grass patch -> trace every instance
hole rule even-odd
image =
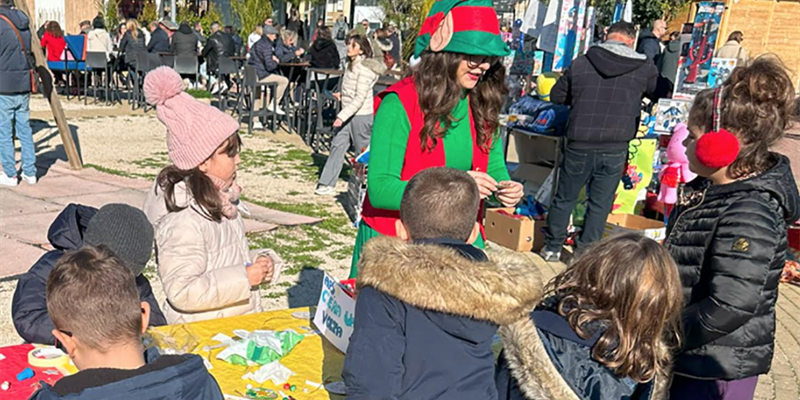
[[[300,194],[300,192],[296,191],[290,191],[286,194],[289,196],[296,196]]]
[[[287,296],[287,294],[284,290],[283,292],[273,292],[264,294],[260,297],[264,298],[273,299],[277,299],[282,298]]]
[[[85,163],[83,167],[92,168],[101,172],[113,175],[125,177],[130,178],[143,178],[149,180],[154,180],[157,174],[141,173],[136,173],[128,172],[111,168],[101,166],[89,163]]]
[[[354,246],[350,245],[351,246],[346,246],[328,253],[328,256],[336,260],[345,260],[353,256]]]
[[[209,99],[213,97],[213,96],[209,91],[202,89],[187,89],[186,92],[188,94],[195,98],[200,99]]]

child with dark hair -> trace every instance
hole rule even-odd
[[[103,246],[96,248],[88,246],[64,255],[49,274],[46,287],[47,307],[54,324],[52,332],[80,371],[76,374],[62,378],[54,386],[41,382],[42,387],[30,398],[35,400],[68,399],[94,400],[117,398],[128,398],[140,400],[161,399],[221,400],[223,396],[217,383],[206,369],[202,358],[192,354],[159,356],[158,348],[143,349],[142,335],[147,328],[151,310],[149,303],[140,301],[136,287],[134,274],[122,262]]]
[[[668,387],[671,352],[678,342],[679,320],[682,306],[681,287],[675,264],[667,251],[656,242],[635,232],[605,239],[598,242],[550,282],[546,289],[546,298],[528,318],[499,330],[505,347],[498,362],[497,382],[500,400],[563,400],[567,399],[654,400],[665,398]]]
[[[166,320],[159,307],[148,278],[142,273],[152,254],[154,232],[151,225],[142,211],[129,205],[112,203],[97,209],[92,207],[75,204],[68,205],[53,222],[48,231],[48,239],[54,249],[44,254],[19,280],[12,301],[12,319],[18,333],[26,342],[44,344],[53,344],[56,338],[52,335],[53,323],[47,309],[45,290],[47,279],[58,259],[68,251],[78,249],[85,245],[96,246],[105,246],[117,256],[133,273],[141,301],[148,302],[151,311],[149,323],[153,326],[166,325]]]
[[[342,80],[341,92],[332,94],[341,100],[342,107],[338,114],[332,126],[339,131],[332,141],[328,159],[322,171],[315,194],[320,195],[326,195],[331,196],[336,194],[335,186],[341,171],[346,153],[352,144],[357,154],[369,145],[373,120],[373,88],[379,77],[385,72],[386,68],[383,63],[372,58],[373,52],[369,39],[365,36],[356,34],[349,37],[346,42],[347,48],[348,66],[345,70]]]
[[[775,329],[775,306],[778,296],[778,284],[786,256],[787,242],[787,224],[800,218],[800,199],[787,158],[768,150],[783,137],[793,114],[794,89],[791,79],[780,62],[763,56],[747,67],[737,67],[721,88],[699,92],[690,111],[688,125],[690,134],[684,143],[692,171],[703,177],[688,183],[670,219],[665,245],[677,263],[684,290],[686,307],[683,313],[684,343],[675,361],[675,376],[671,391],[673,399],[752,399],[759,375],[769,372],[774,351]]]
[[[494,383],[494,358],[491,345],[498,327],[525,318],[539,299],[541,287],[535,268],[524,259],[516,260],[513,255],[491,260],[479,249],[471,245],[480,232],[475,218],[480,202],[479,190],[473,178],[463,171],[447,168],[429,168],[415,175],[408,183],[400,205],[400,220],[396,223],[399,237],[377,236],[366,244],[360,262],[354,333],[351,337],[343,371],[348,400],[375,399],[453,400],[458,399],[497,399],[497,392]]]
[[[183,91],[183,81],[172,68],[160,67],[148,73],[144,83],[144,93],[147,101],[156,107],[159,120],[166,126],[169,158],[174,163],[160,172],[145,202],[145,211],[156,230],[158,272],[167,298],[164,308],[167,319],[171,324],[234,316],[261,311],[261,297],[258,287],[265,282],[277,282],[282,268],[282,262],[275,252],[266,249],[250,250],[240,210],[243,206],[239,198],[242,189],[236,182],[241,140],[238,134],[239,125],[234,119],[215,108],[198,101]]]

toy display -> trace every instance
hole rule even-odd
[[[709,88],[715,88],[725,82],[737,65],[738,61],[737,59],[713,58],[711,64],[708,81]]]
[[[665,99],[660,99],[658,105],[656,115],[656,119],[654,127],[655,132],[668,134],[672,132],[676,125],[680,123],[687,123],[688,115],[690,109],[691,103],[685,100]]]
[[[711,64],[716,43],[718,37],[721,18],[725,8],[724,3],[718,2],[701,2],[694,22],[691,41],[687,53],[680,58],[677,73],[675,98],[691,99],[699,91],[710,87],[708,81],[710,77]]]
[[[689,168],[689,162],[683,142],[688,136],[689,132],[684,123],[680,123],[673,129],[673,135],[667,147],[666,153],[668,161],[662,168],[659,174],[659,179],[661,183],[658,197],[658,201],[662,202],[665,206],[664,216],[668,216],[672,208],[678,199],[678,187],[682,184],[692,180],[697,176]]]

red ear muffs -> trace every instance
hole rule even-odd
[[[738,156],[740,149],[739,141],[732,133],[724,129],[718,131],[714,131],[704,134],[698,141],[696,145],[695,152],[698,161],[705,166],[711,168],[721,168],[726,167],[733,163]]]

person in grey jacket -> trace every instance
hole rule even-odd
[[[680,32],[675,31],[670,34],[670,39],[666,44],[665,48],[657,64],[660,75],[665,78],[674,86],[681,49]]]
[[[373,120],[373,105],[372,96],[373,88],[379,76],[385,72],[386,68],[382,62],[373,58],[373,53],[368,36],[354,34],[347,41],[347,55],[350,62],[344,74],[341,93],[333,94],[342,101],[342,108],[333,124],[333,128],[340,128],[338,134],[332,139],[330,154],[321,174],[316,192],[317,195],[336,195],[335,185],[341,171],[346,151],[353,143],[356,154],[369,145]]]
[[[187,23],[183,22],[176,33],[174,33],[171,39],[171,44],[170,51],[176,56],[197,56],[198,38]]]
[[[14,186],[18,184],[13,137],[13,131],[20,142],[22,162],[22,178],[29,184],[36,184],[35,151],[29,119],[30,115],[29,102],[33,84],[31,70],[31,35],[29,19],[25,14],[12,6],[14,0],[0,0],[0,159],[4,173],[0,175],[0,185]]]

